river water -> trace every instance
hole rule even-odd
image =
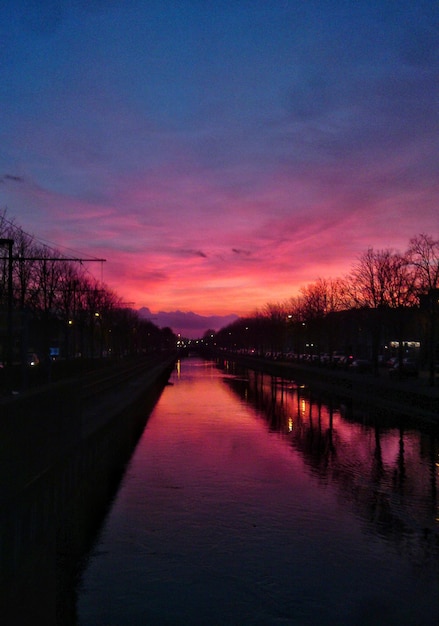
[[[225,362],[220,369],[212,362],[191,358],[179,362],[149,419],[83,571],[77,593],[77,613],[79,626],[212,625],[437,625],[439,621],[439,517],[437,495],[439,448],[437,432],[417,429],[370,415],[356,415],[337,403],[327,404],[293,381],[283,381],[252,372],[238,372]]]

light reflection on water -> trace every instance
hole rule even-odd
[[[431,434],[367,425],[343,418],[339,408],[312,402],[307,391],[249,371],[246,378],[197,359],[188,359],[179,364],[149,420],[83,576],[78,599],[79,625],[170,624],[304,624],[438,624],[439,600],[437,486],[438,439]]]

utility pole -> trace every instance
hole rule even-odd
[[[13,362],[13,320],[12,313],[13,297],[12,252],[14,240],[12,239],[6,239],[0,238],[0,246],[8,246],[8,290],[7,313],[7,340],[6,363],[8,367],[11,367]]]

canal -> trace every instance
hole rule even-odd
[[[437,493],[439,462],[438,430],[401,423],[393,416],[356,415],[353,408],[319,396],[294,381],[285,381],[250,371],[238,371],[226,362],[221,365],[195,357],[179,362],[150,417],[83,568],[76,592],[76,619],[79,626],[214,625],[435,625],[439,622],[439,520]]]

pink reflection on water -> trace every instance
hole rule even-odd
[[[379,428],[344,419],[338,407],[329,408],[304,388],[248,373],[248,381],[199,360],[183,361],[156,405],[130,464],[83,583],[86,593],[80,601],[81,624],[112,623],[137,616],[137,623],[214,623],[223,624],[278,623],[281,618],[290,623],[364,623],[433,624],[439,607],[436,512],[432,510],[431,446],[421,432]],[[97,613],[101,622],[90,619]],[[104,612],[95,609],[105,604]]]

